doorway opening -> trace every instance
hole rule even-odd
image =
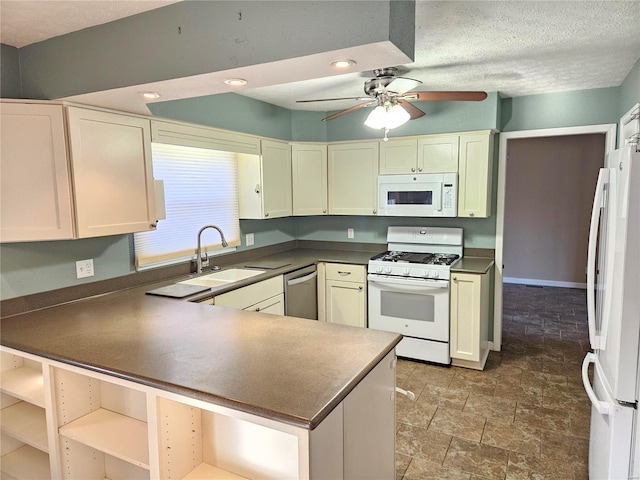
[[[500,134],[500,143],[498,165],[497,205],[496,222],[495,286],[493,330],[493,350],[500,351],[502,344],[502,297],[504,276],[505,252],[505,247],[509,247],[508,241],[505,245],[505,219],[505,212],[510,216],[512,212],[506,212],[508,162],[510,158],[510,147],[521,146],[509,143],[527,139],[591,135],[604,135],[604,148],[602,157],[600,161],[600,166],[604,165],[604,161],[607,154],[615,149],[616,124],[607,124],[605,125],[593,125],[578,127],[559,128],[535,130],[528,130],[517,132],[508,132]],[[531,185],[529,194],[535,196],[537,185]],[[539,195],[543,195],[542,187],[539,187]],[[560,280],[546,279],[552,283]],[[570,268],[574,270],[579,267],[574,265]],[[507,274],[507,280],[514,279]],[[535,211],[535,207],[531,206],[531,211]],[[522,281],[531,280],[524,277]],[[550,172],[549,176],[553,177],[553,172]],[[591,201],[587,205],[590,209]],[[531,258],[526,260],[531,263]],[[537,182],[533,178],[532,183]],[[586,188],[592,188],[588,184]]]

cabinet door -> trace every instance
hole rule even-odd
[[[471,134],[460,136],[459,180],[458,217],[489,217],[491,213],[491,196],[493,153],[493,134]]]
[[[291,151],[288,143],[262,140],[262,177],[263,199],[263,212],[264,218],[272,218],[283,217],[292,215],[292,193],[291,170]]]
[[[434,135],[420,138],[418,141],[418,168],[425,173],[439,173],[458,172],[459,140],[459,135]]]
[[[99,111],[68,107],[70,151],[75,190],[78,233],[79,238],[129,233],[154,229],[157,220],[156,216],[151,154],[150,123],[148,119]]]
[[[378,142],[364,142],[360,143],[328,145],[328,197],[330,214],[355,215],[376,215],[377,209]]]
[[[385,142],[379,142],[379,152],[380,156],[379,163],[379,174],[401,174],[422,173],[423,168],[417,165],[418,149],[418,143],[417,139],[392,139]]]
[[[67,151],[63,110],[60,105],[14,104],[2,103],[1,108],[0,168],[1,222],[0,241],[7,242],[70,239],[74,237],[73,205],[71,182]]]
[[[486,359],[488,336],[488,274],[475,274],[453,273],[451,287],[451,325],[450,352],[452,358],[472,362],[480,362]]]
[[[355,282],[349,282],[333,280],[328,280],[326,284],[326,321],[332,323],[362,327],[366,327],[366,297],[364,284]]]
[[[327,144],[294,144],[291,146],[292,156],[293,215],[322,215],[327,214]]]

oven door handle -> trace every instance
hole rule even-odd
[[[449,282],[440,280],[433,281],[423,280],[400,279],[380,278],[369,275],[368,280],[370,283],[374,283],[378,285],[390,287],[398,291],[421,291],[439,289],[449,289]]]

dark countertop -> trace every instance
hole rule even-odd
[[[401,339],[400,335],[380,331],[330,324],[303,319],[236,310],[144,294],[147,290],[172,282],[161,282],[40,310],[3,318],[0,325],[1,345],[44,357],[301,427],[313,429],[338,405],[357,384]],[[290,263],[287,267],[270,270],[243,283],[251,283],[320,261],[366,264],[371,253],[301,249],[270,256],[262,260]]]
[[[451,266],[451,273],[471,273],[482,274],[487,273],[494,264],[494,258],[479,257],[463,256]]]

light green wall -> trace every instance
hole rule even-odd
[[[232,93],[213,95],[166,102],[155,102],[148,105],[153,115],[251,134],[285,140],[291,140],[292,128],[292,116],[289,110],[260,101]]]
[[[359,216],[314,216],[310,217],[296,217],[296,234],[298,239],[305,240],[374,243],[386,243],[387,226],[424,226],[447,227],[460,227],[464,229],[464,239],[466,247],[477,248],[495,248],[495,222],[494,218],[484,219],[452,218],[383,217]],[[354,228],[355,234],[353,239],[347,239],[347,228]]]
[[[640,102],[640,57],[630,72],[625,79],[620,88],[620,99],[619,118],[623,115],[637,103]]]
[[[0,297],[5,299],[122,276],[134,272],[130,244],[132,235],[113,236],[79,240],[2,244],[0,250]],[[75,261],[93,258],[95,276],[77,280]]]
[[[527,96],[504,99],[502,103],[501,119],[502,123],[501,131],[514,131],[602,124],[617,123],[620,117],[619,112],[620,87],[605,88]]]
[[[5,98],[21,98],[20,73],[19,57],[17,48],[3,44],[0,44],[0,97]]]

